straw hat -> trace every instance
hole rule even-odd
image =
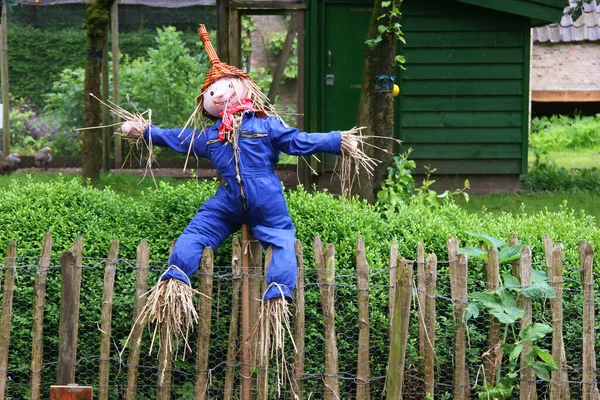
[[[267,97],[261,90],[253,79],[247,73],[236,67],[227,64],[221,61],[212,45],[208,31],[204,25],[200,24],[198,31],[208,56],[211,64],[211,68],[207,74],[204,83],[200,92],[196,99],[198,104],[204,115],[212,119],[216,118],[210,115],[204,110],[203,103],[203,95],[206,89],[220,78],[231,77],[240,79],[249,89],[249,97],[251,98],[255,108],[264,111],[267,115],[278,116],[277,113]]]
[[[200,98],[205,90],[213,83],[219,79],[225,77],[234,77],[246,80],[252,80],[248,74],[236,67],[227,64],[221,61],[211,43],[209,34],[204,24],[200,24],[198,31],[211,64],[211,68],[207,74],[199,96]]]

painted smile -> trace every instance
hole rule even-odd
[[[213,101],[213,105],[214,104],[218,106],[223,106],[230,102],[230,100],[234,97],[235,93],[236,92],[232,92],[231,96],[227,99],[221,102]]]

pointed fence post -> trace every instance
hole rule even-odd
[[[157,396],[158,400],[171,400],[172,375],[173,351],[172,343],[169,347],[167,340],[168,334],[167,327],[164,323],[159,334],[159,339],[161,344],[159,348],[158,385],[158,392]],[[174,250],[177,241],[175,238],[170,245],[169,254],[169,258]]]
[[[229,329],[229,337],[225,380],[224,393],[224,400],[231,400],[234,393],[235,369],[235,359],[237,350],[239,323],[240,303],[241,269],[242,249],[238,237],[234,235],[232,247],[232,294],[231,317]]]
[[[425,321],[425,327],[426,339],[423,356],[424,372],[424,381],[425,393],[431,395],[431,398],[434,398],[435,377],[435,336],[436,314],[436,301],[437,263],[437,256],[433,253],[428,256],[425,270],[426,278]]]
[[[324,389],[324,400],[336,400],[340,398],[339,380],[338,355],[337,343],[335,329],[335,250],[332,244],[328,244],[325,252],[320,238],[315,237],[314,242],[314,254],[321,296],[325,334],[325,366]]]
[[[458,254],[458,240],[455,238],[450,238],[447,243],[449,263],[451,287],[451,293],[454,310],[455,336],[454,385],[454,400],[465,400],[469,398],[470,390],[469,372],[466,363],[467,333],[467,329],[464,317],[467,303],[467,264],[468,260],[466,254]]]
[[[493,361],[497,357],[501,357],[501,352],[500,348],[502,341],[500,337],[500,324],[497,318],[492,315],[489,316],[488,341],[487,343],[489,356],[484,359],[484,373],[486,381],[491,385],[495,385],[495,382],[498,370],[501,366],[500,362],[497,363]],[[499,254],[496,247],[492,247],[488,252],[488,260],[486,266],[486,289],[490,291],[496,291],[499,287],[500,278],[499,269]]]
[[[413,262],[402,258],[398,264],[398,270],[396,280],[396,288],[394,302],[394,310],[392,330],[392,334],[390,338],[387,380],[387,400],[401,400],[403,397],[403,388],[409,323],[413,281]]]
[[[520,373],[520,400],[526,400],[537,399],[536,384],[536,376],[534,371],[531,367],[527,365],[526,358],[531,351],[531,342],[524,340],[520,359],[521,372]],[[520,259],[513,262],[513,271],[517,272],[517,277],[521,283],[521,287],[531,286],[532,280],[531,249],[526,245],[522,250]],[[521,330],[532,323],[532,299],[524,296],[519,296],[517,302],[519,307],[523,308],[525,311],[520,323]]]
[[[582,270],[583,302],[583,337],[582,392],[582,399],[587,400],[595,400],[600,399],[600,394],[598,389],[596,371],[596,361],[594,335],[595,328],[594,303],[593,258],[593,248],[591,243],[582,240],[578,242],[580,257],[580,262]]]
[[[417,277],[417,296],[416,298],[418,303],[416,308],[419,315],[418,319],[419,333],[419,354],[423,356],[426,343],[426,337],[424,320],[425,308],[425,301],[426,297],[425,290],[426,285],[425,280],[426,280],[425,273],[425,253],[424,248],[421,242],[418,242],[417,247],[417,257],[416,261]],[[422,363],[420,372],[424,372]]]
[[[112,322],[112,310],[115,276],[119,247],[119,240],[115,239],[111,244],[105,270],[103,289],[102,312],[101,333],[100,356],[100,367],[99,400],[107,400],[109,393],[109,370]]]
[[[390,277],[389,284],[389,296],[388,300],[389,304],[389,322],[390,338],[392,335],[392,324],[394,304],[396,286],[396,279],[398,263],[398,245],[394,240],[391,245],[390,251],[389,272]]]
[[[71,383],[75,383],[75,371],[78,321],[79,295],[79,291],[76,274],[77,270],[76,255],[73,251],[65,251],[62,256],[61,263],[61,299],[60,312],[59,335],[59,348],[57,374],[57,385],[67,385]]]
[[[358,352],[358,361],[356,383],[356,398],[363,400],[370,400],[370,367],[369,362],[370,358],[369,347],[370,326],[369,315],[369,265],[366,258],[364,241],[360,235],[357,240],[356,255],[356,263],[358,283],[358,309],[359,329]]]
[[[302,379],[305,372],[305,301],[304,274],[304,264],[302,244],[300,240],[296,240],[295,247],[298,270],[297,282],[295,291],[296,305],[296,313],[293,326],[294,341],[296,345],[297,352],[294,355],[294,363],[292,385],[293,392],[298,400],[303,400],[303,386]]]
[[[31,376],[31,389],[30,400],[39,400],[41,396],[41,392],[43,363],[43,332],[46,292],[47,274],[50,264],[50,260],[52,248],[52,236],[48,231],[44,238],[36,277],[33,302],[33,319],[32,334],[33,338],[32,347]]]
[[[141,348],[141,339],[144,326],[136,323],[141,312],[146,303],[148,288],[149,250],[148,243],[146,240],[142,240],[137,248],[136,273],[136,281],[135,302],[133,320],[133,325],[130,340],[130,350],[127,362],[128,369],[127,374],[127,387],[125,397],[126,400],[135,400],[136,398],[139,363]]]
[[[250,250],[249,235],[250,235],[248,223],[242,223],[242,268],[241,303],[241,317],[242,321],[241,328],[241,349],[240,353],[241,369],[240,373],[241,385],[241,394],[240,398],[243,400],[249,400],[251,392],[250,367],[250,345],[249,341],[250,327],[250,310],[249,287],[249,254]]]
[[[253,377],[252,385],[256,390],[256,399],[261,400],[268,400],[269,392],[268,388],[269,362],[270,361],[269,357],[265,357],[261,354],[256,354],[255,358],[259,358],[259,362],[256,368],[257,372]],[[269,246],[265,254],[264,279],[260,279],[256,282],[258,289],[255,293],[265,293],[267,289],[266,278],[268,273],[268,269],[272,259],[273,250],[271,246]],[[260,347],[269,348],[268,343],[262,343],[258,347],[259,340],[261,340],[261,335],[257,334],[253,336],[253,343],[252,348],[257,349]]]
[[[199,316],[197,342],[196,367],[197,374],[195,388],[195,399],[205,399],[209,380],[208,362],[209,356],[209,348],[211,329],[213,280],[214,260],[212,249],[207,245],[203,251],[200,269],[199,306]]]
[[[4,399],[6,390],[8,358],[9,356],[10,332],[12,319],[12,314],[16,261],[16,249],[17,245],[14,240],[9,242],[6,259],[6,264],[4,274],[4,286],[2,310],[2,316],[0,324],[0,399]]]
[[[249,304],[249,325],[252,330],[258,320],[262,297],[266,288],[266,271],[263,272],[263,248],[257,239],[250,233],[248,239],[248,247],[243,250],[249,252],[248,278]],[[255,356],[250,358],[251,378],[250,376],[251,400],[257,389],[259,377],[253,371],[260,371],[260,368],[257,368]],[[250,352],[257,348],[260,335],[252,335],[250,342]],[[267,260],[264,260],[264,265],[268,265]]]
[[[563,247],[562,243],[558,243],[554,247],[552,254],[552,287],[557,296],[550,300],[552,315],[552,327],[553,331],[552,340],[552,353],[553,359],[559,370],[551,371],[550,392],[550,400],[568,400],[570,397],[570,393],[563,333],[563,254]]]

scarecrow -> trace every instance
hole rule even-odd
[[[248,74],[237,68],[221,62],[211,44],[209,35],[204,25],[200,25],[199,34],[212,64],[197,100],[196,119],[200,121],[202,116],[210,118],[212,125],[199,128],[199,122],[192,128],[165,129],[154,126],[140,118],[133,118],[122,125],[122,135],[127,138],[143,138],[146,143],[169,147],[179,152],[209,159],[225,181],[213,197],[204,203],[177,240],[168,263],[168,267],[149,296],[144,318],[151,321],[181,321],[180,313],[185,313],[191,307],[191,317],[184,323],[188,329],[195,314],[192,306],[163,307],[156,303],[181,302],[181,298],[191,299],[190,276],[198,269],[201,255],[205,246],[215,249],[244,223],[248,223],[252,233],[265,249],[272,245],[272,257],[266,278],[267,288],[263,296],[264,304],[271,302],[285,304],[292,299],[292,292],[296,284],[297,268],[295,253],[295,229],[286,204],[280,180],[274,171],[280,152],[300,156],[323,152],[352,156],[363,153],[359,148],[358,129],[310,134],[286,125],[277,114],[268,100]],[[176,333],[185,334],[182,326],[173,326]],[[163,315],[170,312],[174,315]]]

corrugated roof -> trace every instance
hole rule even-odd
[[[583,13],[575,22],[569,12],[571,7],[567,6],[559,24],[550,24],[545,26],[537,27],[532,29],[533,40],[536,42],[550,42],[554,43],[565,42],[588,41],[600,41],[600,0],[592,0],[590,4],[583,2]]]

